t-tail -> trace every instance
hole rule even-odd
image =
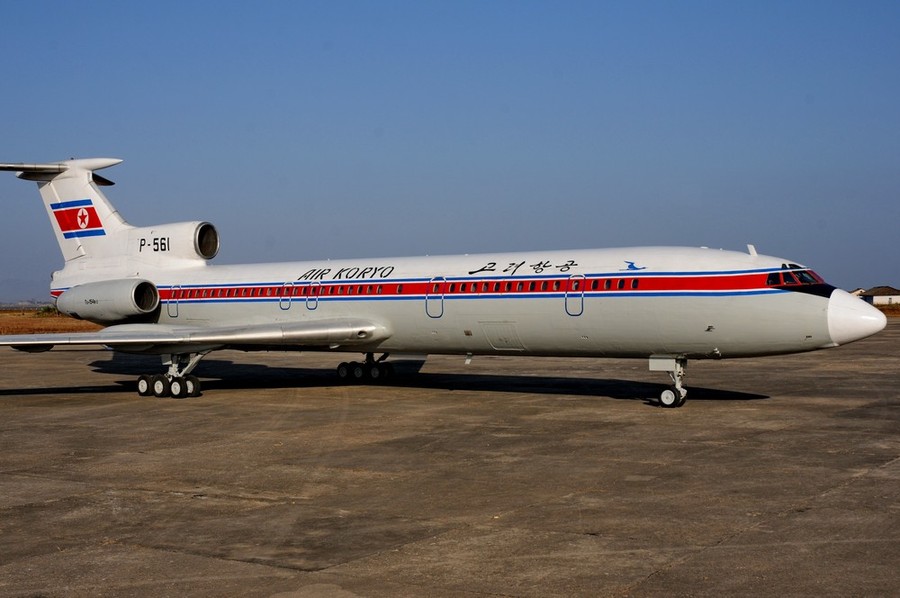
[[[103,255],[111,237],[118,236],[132,228],[119,214],[98,187],[114,184],[94,172],[118,164],[122,160],[106,158],[96,158],[37,164],[0,164],[0,170],[15,171],[20,179],[36,181],[61,251],[66,262],[89,256]]]
[[[119,164],[123,160],[111,158],[91,158],[36,164],[14,163],[0,163],[0,171],[14,171],[20,179],[36,181],[66,265],[65,270],[70,271],[85,260],[98,261],[108,270],[134,271],[136,266],[156,268],[180,267],[204,263],[216,255],[219,248],[219,238],[215,227],[207,222],[186,222],[166,224],[149,227],[137,227],[129,225],[99,188],[103,186],[112,186],[113,182],[97,174],[98,170]]]
[[[0,163],[0,171],[13,171],[20,178],[37,183],[65,263],[51,278],[51,295],[55,297],[60,311],[81,318],[105,324],[138,321],[155,321],[161,307],[157,286],[170,270],[202,267],[218,253],[219,239],[215,226],[207,222],[180,222],[147,227],[129,225],[99,188],[114,184],[94,172],[120,163],[119,159],[95,158],[36,164]]]

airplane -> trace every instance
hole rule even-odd
[[[161,355],[164,372],[142,374],[137,380],[138,395],[177,398],[200,395],[200,380],[191,373],[206,354],[221,349],[352,352],[365,356],[361,361],[340,362],[336,371],[341,380],[377,382],[391,375],[390,355],[407,354],[485,355],[618,357],[647,359],[650,370],[667,373],[672,383],[658,395],[661,407],[681,407],[687,395],[684,380],[688,359],[720,359],[789,354],[840,346],[872,335],[886,327],[886,317],[871,305],[829,284],[809,268],[788,260],[759,254],[751,244],[745,252],[685,247],[639,247],[420,257],[376,258],[239,265],[210,265],[221,244],[216,227],[202,220],[138,228],[127,223],[99,188],[114,184],[96,172],[120,163],[120,159],[96,158],[34,164],[2,163],[0,169],[37,184],[65,262],[51,277],[51,295],[61,313],[107,326],[96,332],[0,336],[0,345],[30,352],[47,351],[55,346],[100,345],[120,352]]]

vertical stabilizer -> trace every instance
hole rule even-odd
[[[46,209],[66,263],[79,258],[102,255],[110,237],[130,228],[98,187],[114,184],[93,171],[119,164],[120,159],[96,158],[41,164],[0,164],[0,171],[16,171],[19,178],[37,182]]]

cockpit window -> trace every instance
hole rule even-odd
[[[796,274],[802,284],[815,284],[818,282],[814,276],[810,272],[806,271],[797,271]]]
[[[824,284],[824,280],[813,271],[800,269],[792,270],[785,269],[781,272],[772,272],[767,275],[766,286],[797,285],[803,285]]]

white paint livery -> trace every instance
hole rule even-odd
[[[124,352],[162,354],[167,373],[138,379],[138,393],[180,396],[199,394],[199,380],[190,373],[206,353],[219,349],[351,351],[367,355],[364,363],[341,363],[338,376],[377,379],[391,372],[386,358],[390,353],[619,357],[648,358],[652,370],[668,372],[674,384],[659,396],[663,406],[681,406],[687,393],[682,383],[687,360],[785,354],[834,347],[875,334],[887,324],[883,313],[825,282],[809,269],[779,258],[760,255],[749,245],[748,253],[685,247],[651,247],[217,266],[208,263],[220,249],[216,227],[201,221],[140,228],[128,225],[98,188],[112,183],[94,172],[121,162],[116,159],[88,159],[45,164],[0,164],[0,168],[37,182],[66,264],[52,276],[51,292],[63,312],[109,326],[95,333],[0,336],[0,344],[37,352],[58,345],[101,344]]]

